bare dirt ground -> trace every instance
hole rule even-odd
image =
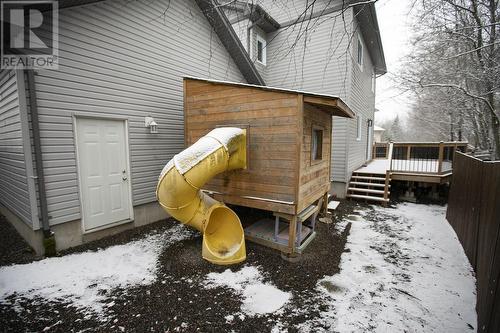
[[[39,259],[34,252],[10,223],[8,223],[4,216],[0,214],[0,266],[3,266],[11,264],[19,264],[31,262],[34,260]]]

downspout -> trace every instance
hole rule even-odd
[[[38,188],[38,197],[40,206],[42,227],[44,238],[45,255],[48,256],[55,255],[56,249],[54,235],[50,228],[46,192],[43,165],[43,160],[42,155],[40,134],[39,121],[36,91],[34,72],[32,69],[26,71],[27,73],[28,89],[29,93],[30,105],[29,109],[32,126],[32,133],[35,157],[35,165]]]
[[[246,168],[246,130],[232,127],[216,128],[170,160],[163,169],[160,175],[156,191],[157,198],[161,206],[173,217],[179,221],[196,229],[203,233],[202,257],[215,264],[225,265],[238,263],[246,259],[245,240],[243,229],[239,218],[231,209],[202,192],[201,189],[205,183],[216,175],[225,171]]]

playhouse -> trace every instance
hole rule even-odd
[[[300,91],[194,78],[184,78],[184,110],[185,142],[187,147],[214,129],[221,127],[236,127],[246,130],[246,168],[223,173],[216,176],[203,186],[203,190],[217,200],[230,204],[256,208],[273,212],[275,217],[274,224],[265,226],[259,225],[246,228],[245,235],[247,239],[278,249],[286,253],[299,252],[314,236],[314,219],[322,204],[326,202],[330,186],[331,154],[331,138],[332,116],[353,118],[354,114],[339,97],[317,94]],[[309,219],[308,226],[301,224]]]

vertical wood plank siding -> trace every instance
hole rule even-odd
[[[23,137],[20,110],[19,96],[15,72],[4,70],[0,72],[0,203],[6,207],[15,214],[23,221],[29,225],[32,225],[31,207],[30,202],[23,143]]]
[[[330,166],[329,164],[331,144],[331,138],[329,134],[331,131],[331,122],[332,118],[329,114],[305,103],[304,112],[302,133],[302,144],[300,165],[299,196],[297,211],[298,213],[307,207],[329,190],[330,186],[330,182],[329,178],[330,172]],[[312,158],[312,129],[315,128],[323,130],[322,149],[322,159],[315,161]]]
[[[295,180],[298,173],[298,163],[295,152],[298,148],[298,135],[294,130],[297,126],[297,98],[296,94],[268,91],[255,88],[220,85],[201,81],[187,80],[186,85],[186,127],[188,144],[192,144],[201,137],[218,126],[247,126],[248,144],[248,161],[247,169],[221,174],[216,177],[204,186],[205,189],[237,197],[248,196],[287,202],[291,203],[295,201]]]
[[[51,225],[80,218],[80,209],[73,123],[73,115],[118,116],[128,120],[133,203],[137,205],[155,201],[155,188],[158,176],[164,164],[184,147],[182,77],[187,75],[243,82],[243,77],[194,1],[175,1],[161,0],[145,2],[109,0],[90,5],[61,10],[59,17],[59,70],[37,71],[36,80],[45,173],[46,177],[48,206]],[[152,116],[158,124],[159,134],[150,134],[148,129],[144,127],[144,116]]]

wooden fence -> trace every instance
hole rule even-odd
[[[500,332],[500,285],[498,281],[500,277],[500,161],[494,162],[485,162],[457,151],[454,156],[453,169],[453,178],[450,191],[447,212],[447,219],[454,229],[476,273],[477,285],[477,302],[476,309],[478,316],[478,332]]]

